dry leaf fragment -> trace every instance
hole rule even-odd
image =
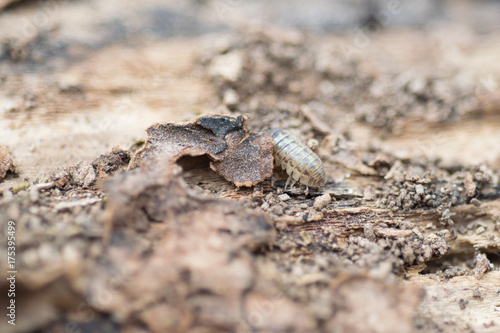
[[[271,176],[273,163],[273,157],[270,153],[273,149],[273,144],[267,133],[250,133],[249,136],[236,146],[229,148],[228,153],[223,160],[211,163],[211,168],[233,183],[237,186],[252,186],[260,182],[264,179]]]
[[[252,186],[271,176],[273,167],[273,141],[267,133],[259,133],[249,132],[246,128],[246,120],[244,116],[233,117],[222,115],[199,116],[192,122],[181,124],[155,124],[147,129],[149,136],[144,150],[139,153],[140,157],[145,161],[164,164],[166,168],[170,168],[181,156],[198,156],[207,155],[212,162],[210,167],[237,186]]]

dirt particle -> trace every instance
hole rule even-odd
[[[488,259],[484,253],[479,253],[475,258],[475,266],[473,272],[474,277],[479,280],[488,270],[492,269],[493,266]]]
[[[449,208],[446,208],[441,214],[440,220],[443,225],[453,225],[454,223],[452,219],[450,218],[455,214],[451,212]]]
[[[208,70],[211,76],[216,77],[220,77],[227,81],[232,82],[236,81],[240,76],[242,70],[243,64],[243,55],[240,51],[236,50],[225,54],[215,57],[212,61]]]
[[[98,158],[92,162],[92,167],[93,166],[97,175],[101,179],[106,178],[113,175],[121,170],[124,171],[128,165],[130,161],[130,153],[118,147],[113,147],[112,151],[108,154],[102,155]]]
[[[290,200],[292,198],[287,194],[280,194],[282,195],[278,195],[278,199],[283,202]]]
[[[472,198],[470,201],[470,203],[477,207],[480,207],[482,203],[481,202],[481,201],[475,198]]]
[[[69,168],[69,173],[73,182],[78,186],[87,187],[94,183],[96,179],[96,174],[94,169],[92,165],[88,162],[84,161],[80,161],[77,165]]]
[[[306,213],[302,215],[302,217],[303,221],[307,222],[308,219],[310,214],[311,213],[307,212]]]
[[[55,186],[59,187],[60,188],[64,186],[69,180],[70,179],[70,175],[68,172],[67,168],[62,167],[58,167],[54,169],[54,170],[50,175],[49,180],[50,178],[50,181],[54,182]]]
[[[406,244],[408,245],[404,246],[401,252],[402,255],[405,262],[411,264],[412,264],[415,262],[416,256],[410,244]]]
[[[420,181],[420,177],[417,175],[412,173],[408,173],[405,178],[406,181],[413,182],[418,182]]]
[[[477,287],[473,289],[473,298],[477,299],[482,301],[484,298],[482,294],[481,287],[477,286]]]
[[[319,221],[323,218],[323,214],[321,212],[314,209],[310,211],[309,214],[305,214],[307,215],[306,221],[308,222]]]
[[[364,231],[364,235],[369,241],[374,242],[375,242],[377,238],[373,229],[373,224],[371,223],[365,223],[363,231]]]
[[[403,230],[391,228],[385,228],[378,226],[373,228],[376,235],[380,237],[397,238],[401,238],[408,237],[412,235],[412,230]]]
[[[314,151],[318,148],[319,144],[318,140],[314,138],[312,138],[307,141],[307,145],[310,149]]]
[[[367,201],[371,201],[375,200],[376,196],[376,192],[375,187],[371,185],[367,185],[364,190],[363,199]]]
[[[229,107],[232,107],[238,104],[239,102],[239,96],[235,90],[231,89],[227,89],[224,93],[223,99],[223,103]]]
[[[312,239],[308,231],[303,230],[300,232],[300,236],[306,245],[308,245],[312,243]]]
[[[279,206],[275,206],[271,209],[271,213],[272,213],[279,216],[283,215],[284,212],[283,207]]]
[[[464,186],[468,197],[472,197],[475,196],[476,189],[476,185],[474,181],[472,173],[468,172],[467,172],[464,179]]]
[[[313,205],[314,209],[318,210],[322,210],[324,208],[330,203],[331,203],[331,198],[330,194],[326,193],[316,198]]]
[[[6,147],[0,145],[0,180],[1,180],[6,176],[7,172],[12,171],[10,172],[14,171],[13,160]]]
[[[416,228],[413,228],[412,231],[418,239],[423,239],[424,237],[420,231]]]
[[[418,183],[415,187],[416,194],[419,195],[423,195],[424,193],[424,189],[423,185],[419,184]]]

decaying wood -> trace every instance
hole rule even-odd
[[[479,332],[496,332],[498,328],[498,281],[500,275],[497,271],[486,274],[479,282],[474,276],[459,276],[445,282],[433,279],[427,276],[418,274],[411,274],[403,284],[425,286],[426,295],[419,308],[416,324],[420,331],[464,331],[471,330]],[[437,311],[442,316],[434,316]]]
[[[0,221],[16,221],[18,270],[18,325],[13,327],[0,320],[0,332],[52,332],[93,329],[108,332],[264,331],[317,332],[497,332],[500,325],[498,295],[500,236],[500,155],[498,82],[500,75],[497,58],[484,55],[499,53],[498,32],[479,33],[459,24],[425,32],[401,29],[375,31],[361,49],[351,35],[303,35],[289,29],[253,28],[216,35],[198,36],[219,29],[220,11],[209,14],[201,3],[189,16],[168,2],[152,0],[146,10],[142,3],[92,2],[54,2],[51,8],[32,2],[21,2],[0,13],[0,103],[0,179],[15,161],[16,169],[0,181]],[[284,190],[285,176],[277,169],[270,180],[269,149],[257,150],[271,143],[258,132],[267,127],[286,127],[303,141],[317,140],[316,152],[324,162],[328,182],[320,189],[307,192],[299,186]],[[249,119],[228,131],[214,131],[205,123],[179,124],[193,119],[211,121],[214,113],[225,119]],[[6,272],[5,227],[0,230],[0,270]],[[159,161],[174,157],[169,163],[150,163],[143,159],[152,146]],[[243,4],[231,8],[230,17],[244,18],[242,10],[255,5]],[[33,16],[43,10],[47,23],[33,25]],[[229,18],[221,23],[231,27]]]
[[[211,169],[220,174],[226,179],[239,187],[243,186],[250,187],[261,182],[271,176],[273,167],[273,145],[271,137],[266,132],[260,133],[249,132],[246,127],[247,119],[242,116],[234,117],[219,115],[201,116],[189,123],[183,124],[157,124],[148,128],[148,139],[145,146],[136,155],[133,165],[150,163],[161,164],[161,168],[172,168],[180,158],[188,156],[194,157],[207,156],[212,160],[210,164]]]

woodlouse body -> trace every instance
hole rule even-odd
[[[302,142],[294,135],[290,131],[279,128],[265,130],[272,137],[274,144],[274,155],[276,160],[290,177],[287,181],[287,186],[291,177],[293,180],[292,184],[298,182],[309,187],[318,188],[322,186],[326,183],[325,173],[323,164],[319,157],[306,145]]]

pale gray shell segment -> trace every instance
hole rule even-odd
[[[279,128],[265,130],[272,137],[274,144],[274,155],[277,162],[293,180],[310,187],[317,188],[323,186],[326,182],[326,178],[323,164],[319,157],[306,145],[302,142],[294,135],[290,131]]]

